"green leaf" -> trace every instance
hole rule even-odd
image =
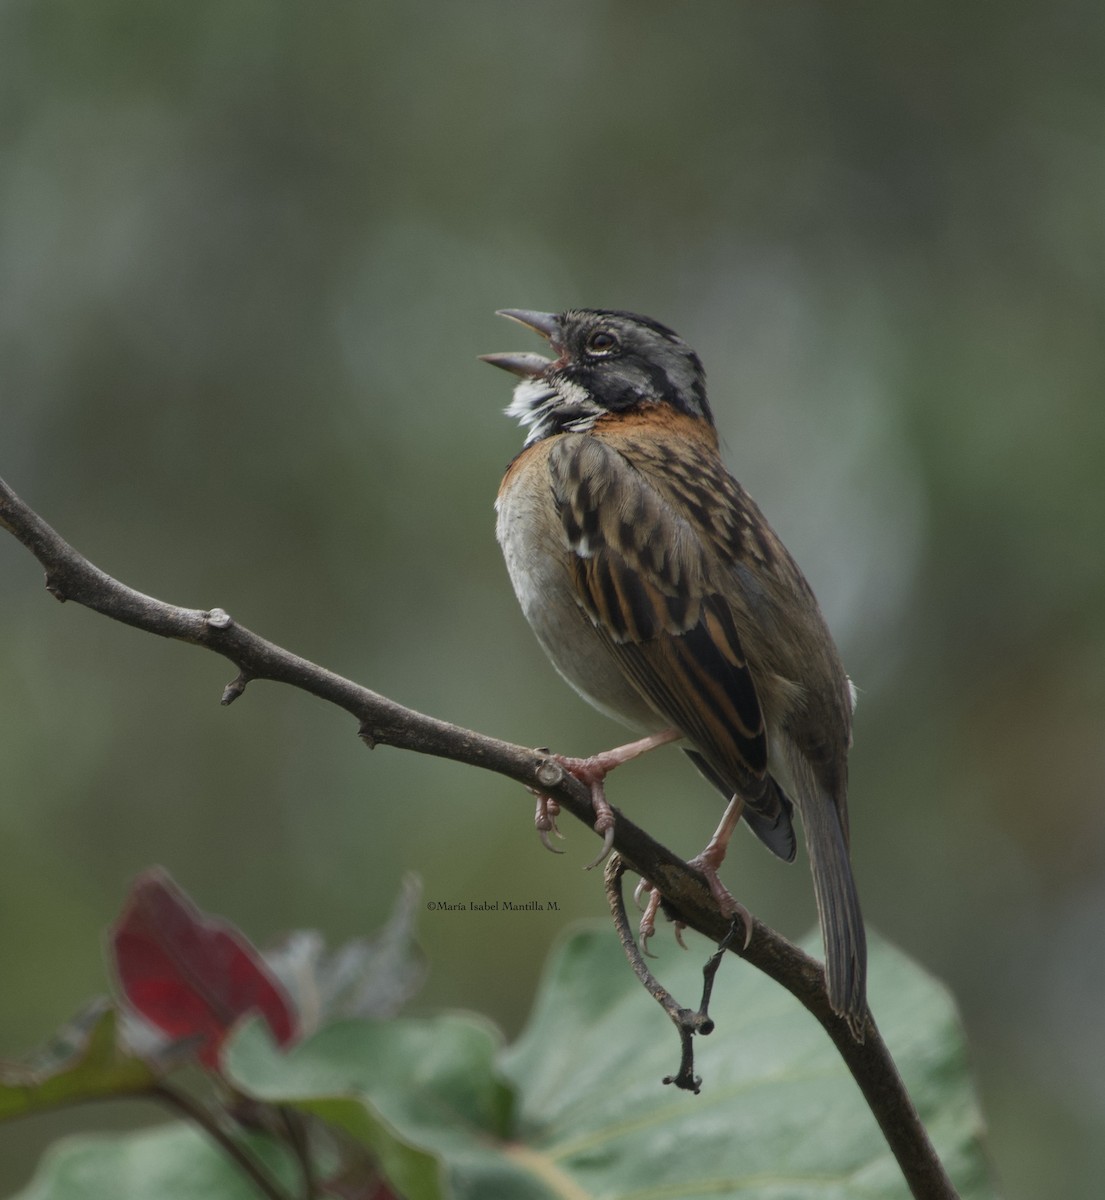
[[[30,1185],[10,1200],[260,1200],[257,1188],[225,1154],[200,1130],[179,1122],[123,1136],[80,1136],[62,1140],[48,1152]],[[293,1184],[294,1172],[285,1156],[275,1152],[265,1138],[243,1139],[285,1186]]]
[[[106,999],[94,1003],[55,1035],[51,1041],[26,1063],[0,1063],[0,1120],[21,1116],[84,1100],[141,1093],[148,1090],[154,1081],[154,1073],[147,1063],[118,1047],[116,1012]]]
[[[659,1085],[678,1065],[678,1045],[669,1020],[643,994],[624,961],[611,971],[618,944],[610,931],[579,932],[563,945],[550,970],[529,1026],[499,1063],[518,1087],[515,1133],[581,1187],[581,1194],[651,1200],[732,1195],[810,1200],[906,1200],[909,1192],[867,1105],[823,1030],[788,993],[733,957],[722,964],[710,1010],[718,1026],[710,1037],[696,1039],[696,1069],[705,1080],[699,1096]],[[959,1021],[946,990],[893,948],[871,936],[870,992],[873,1011],[946,1167],[966,1200],[993,1198],[980,1143],[982,1121],[971,1090]],[[687,955],[667,945],[657,969],[661,979],[685,1005],[697,1004],[707,946],[697,938]]]
[[[889,1200],[909,1193],[871,1113],[822,1029],[786,992],[735,959],[723,964],[714,998],[715,1034],[697,1041],[698,1068],[706,1083],[697,1097],[660,1084],[678,1064],[678,1042],[670,1023],[633,977],[610,930],[578,931],[561,946],[548,971],[531,1022],[514,1047],[496,1053],[496,1037],[484,1024],[469,1017],[336,1026],[282,1057],[254,1025],[229,1047],[226,1063],[240,1085],[265,1100],[290,1102],[334,1120],[376,1152],[397,1189],[412,1200],[506,1196],[691,1200],[726,1195],[814,1200]],[[979,1142],[981,1122],[969,1083],[959,1025],[946,991],[892,948],[872,938],[871,995],[885,1035],[964,1200],[992,1197]],[[707,946],[697,941],[695,951],[664,950],[665,982],[686,1002],[697,1003]]]
[[[614,935],[605,928],[579,930],[563,942],[549,966],[530,1024],[510,1049],[484,1020],[466,1015],[334,1024],[287,1053],[276,1049],[259,1021],[248,1025],[225,1047],[223,1066],[242,1090],[263,1100],[291,1105],[327,1118],[372,1151],[398,1193],[411,1200],[692,1200],[734,1195],[755,1200],[907,1200],[908,1190],[871,1114],[824,1032],[787,993],[735,958],[723,963],[714,992],[715,1033],[696,1040],[697,1068],[705,1083],[699,1097],[660,1084],[676,1068],[680,1047],[669,1021],[633,977]],[[979,1113],[970,1088],[959,1021],[944,989],[893,949],[872,937],[870,992],[880,1026],[963,1200],[992,1200],[994,1194],[981,1152]],[[687,954],[667,942],[657,965],[663,982],[685,1003],[696,1004],[708,945],[697,939]],[[184,1193],[163,1174],[143,1193],[175,1200]],[[18,1200],[66,1200],[75,1193],[39,1189]],[[179,1187],[191,1186],[182,1161]],[[210,1186],[211,1199],[229,1194]]]
[[[332,1025],[288,1053],[279,1052],[258,1022],[249,1024],[223,1054],[223,1069],[239,1088],[257,1099],[294,1104],[343,1128],[374,1153],[394,1188],[410,1200],[433,1200],[453,1196],[543,1197],[549,1193],[531,1188],[527,1176],[512,1169],[512,1155],[507,1142],[511,1097],[505,1081],[494,1068],[502,1037],[487,1021],[467,1014],[447,1014],[430,1020],[402,1019],[385,1022],[347,1021]],[[502,1193],[493,1189],[501,1176],[505,1181]]]

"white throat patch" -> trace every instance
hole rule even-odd
[[[511,402],[504,412],[530,430],[525,441],[526,446],[556,432],[585,432],[593,427],[595,420],[605,412],[582,386],[567,380],[558,381],[555,386],[539,379],[523,379],[516,385]]]

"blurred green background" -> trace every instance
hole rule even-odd
[[[853,764],[853,847],[868,921],[948,982],[962,1005],[1004,1195],[1098,1197],[1105,1168],[1105,563],[1103,261],[1105,10],[1096,2],[825,6],[813,3],[260,3],[255,0],[9,0],[0,7],[0,474],[95,563],[139,589],[187,606],[220,606],[262,634],[419,709],[525,744],[591,753],[622,736],[558,681],[519,615],[493,538],[492,499],[521,433],[502,417],[511,381],[476,361],[477,353],[538,346],[492,313],[496,307],[625,306],[669,322],[703,355],[728,460],[808,571],[861,692]],[[532,832],[530,798],[500,778],[383,748],[367,754],[346,716],[287,689],[257,684],[229,711],[217,705],[228,664],[49,599],[35,561],[8,536],[0,540],[0,1056],[27,1050],[106,984],[101,939],[136,871],[162,862],[205,908],[228,914],[260,942],[311,925],[336,942],[380,924],[406,870],[421,874],[428,899],[557,899],[559,914],[424,914],[420,932],[433,968],[419,1005],[475,1007],[517,1032],[550,942],[571,918],[604,913],[600,879],[580,872],[596,844],[573,823],[563,859],[544,853]],[[610,798],[680,852],[699,850],[719,813],[718,799],[672,749],[618,773]],[[814,920],[806,868],[786,869],[742,836],[725,875],[754,912],[794,935]],[[0,1130],[0,1194],[18,1187],[56,1134],[159,1114],[88,1109]]]

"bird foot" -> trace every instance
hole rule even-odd
[[[613,844],[615,821],[613,810],[605,798],[603,780],[608,770],[599,760],[602,756],[597,756],[593,759],[574,759],[552,754],[549,759],[590,788],[595,818],[593,828],[603,839],[603,846],[599,854],[585,869],[590,869],[602,862],[609,854]],[[534,823],[542,843],[549,851],[559,854],[564,852],[552,845],[549,839],[550,833],[563,840],[563,836],[557,827],[556,818],[560,812],[560,805],[552,796],[538,792]]]
[[[718,867],[724,855],[723,847],[720,856],[712,852],[714,847],[712,842],[702,853],[688,861],[688,865],[703,875],[714,899],[723,915],[731,920],[737,919],[741,921],[745,934],[743,948],[747,948],[751,940],[753,919],[748,909],[735,898],[721,882],[718,873]]]
[[[735,898],[721,882],[718,873],[718,867],[724,855],[724,849],[719,853],[712,842],[701,854],[688,861],[688,865],[704,876],[711,893],[722,914],[732,921],[739,920],[744,931],[743,947],[747,948],[751,940],[753,919],[748,909]],[[653,957],[648,948],[648,942],[655,934],[655,918],[663,899],[658,889],[648,881],[642,879],[633,893],[635,900],[639,905],[643,896],[649,894],[639,926],[639,935],[642,954]],[[686,927],[685,922],[675,919],[673,923],[675,939],[682,949],[687,949],[681,933]]]
[[[613,846],[615,826],[615,815],[605,796],[604,782],[607,775],[616,768],[653,749],[679,739],[683,735],[676,729],[670,728],[630,743],[584,758],[553,755],[553,761],[590,789],[595,820],[593,828],[603,839],[603,845],[598,855],[585,869],[593,869],[607,858]]]
[[[563,841],[563,836],[557,827],[556,818],[560,811],[560,807],[557,801],[551,796],[538,794],[535,815],[535,825],[542,843],[549,852],[563,855],[564,851],[552,845],[549,839],[550,832]]]
[[[663,896],[652,884],[642,880],[635,891],[635,898],[639,905],[641,896],[646,892],[650,893],[649,898],[644,907],[638,930],[642,954],[648,957],[655,957],[648,948],[649,941],[655,934],[655,916],[663,901]],[[681,933],[686,927],[686,923],[674,917],[672,921],[676,943],[683,949],[688,949]]]
[[[604,782],[606,775],[623,761],[629,760],[618,758],[618,750],[612,750],[587,758],[575,758],[557,755],[551,756],[564,770],[589,788],[595,820],[593,826],[596,833],[603,838],[603,845],[597,857],[585,868],[590,870],[604,861],[612,849],[615,826],[614,812],[605,797]]]
[[[682,736],[678,730],[671,728],[635,741],[586,758],[577,758],[559,755],[548,755],[548,761],[555,764],[589,788],[595,817],[593,827],[603,840],[603,845],[598,856],[585,868],[590,870],[604,861],[612,850],[615,827],[615,815],[605,796],[604,783],[606,776],[617,767],[634,759],[652,749],[678,739]],[[561,838],[555,820],[561,807],[550,795],[537,793],[535,824],[543,845],[552,852],[561,853],[549,841],[550,832]],[[553,779],[543,781],[551,785]]]

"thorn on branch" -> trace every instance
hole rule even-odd
[[[369,750],[375,749],[379,741],[379,737],[366,723],[362,723],[358,729],[358,736]]]

